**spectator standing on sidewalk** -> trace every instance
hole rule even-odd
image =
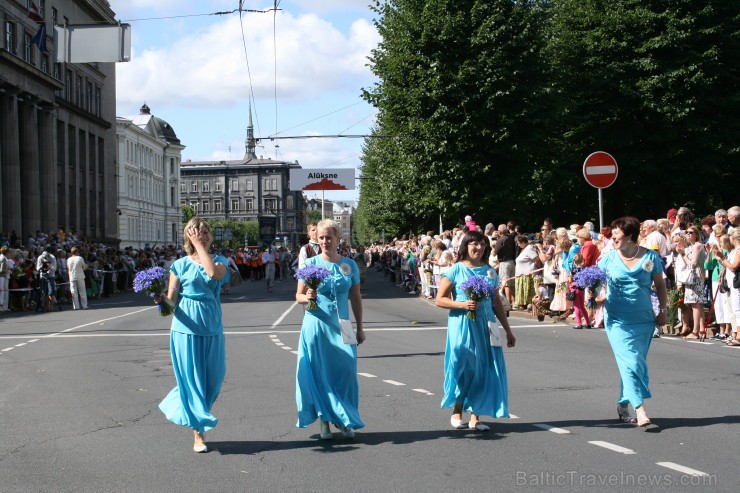
[[[69,274],[70,288],[74,310],[87,309],[88,305],[85,283],[85,272],[87,266],[83,258],[78,255],[78,247],[72,247],[70,256],[66,262],[67,269]]]

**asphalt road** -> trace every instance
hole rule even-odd
[[[263,283],[244,283],[224,297],[228,376],[213,412],[221,421],[207,436],[209,454],[192,453],[192,433],[167,421],[156,406],[174,385],[168,349],[169,320],[159,317],[142,296],[129,293],[91,303],[90,311],[0,317],[0,491],[58,491],[69,492],[128,491],[327,491],[398,492],[461,491],[739,491],[740,423],[740,351],[718,343],[689,342],[673,338],[655,340],[649,358],[653,396],[645,405],[660,430],[651,434],[617,422],[615,406],[619,384],[617,370],[603,330],[575,331],[565,325],[512,318],[518,346],[506,350],[511,419],[486,420],[493,428],[486,433],[450,429],[448,409],[440,409],[446,312],[419,298],[409,296],[372,271],[364,295],[367,342],[359,347],[361,413],[367,425],[353,440],[318,441],[318,424],[306,429],[295,428],[295,353],[304,308],[293,303],[295,282],[277,283],[275,293],[267,293]]]

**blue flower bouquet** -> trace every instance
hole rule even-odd
[[[160,315],[164,317],[172,314],[174,310],[174,305],[170,299],[164,296],[165,284],[165,280],[167,273],[165,269],[161,267],[152,268],[137,272],[134,279],[134,292],[145,292],[158,303],[158,310]]]
[[[310,289],[316,290],[331,273],[325,268],[315,265],[308,265],[297,270],[294,276],[297,279],[301,281]],[[309,300],[307,306],[306,310],[313,310],[318,308],[318,305],[315,300]]]
[[[576,273],[573,279],[578,288],[590,290],[593,294],[597,293],[602,284],[606,283],[607,277],[606,272],[597,266],[589,266]],[[595,301],[593,297],[588,297],[587,308],[594,308],[595,304]]]
[[[482,276],[472,276],[465,280],[460,286],[460,287],[465,293],[469,300],[478,302],[487,299],[492,299],[495,295],[495,288],[488,282],[486,277]],[[472,320],[476,320],[476,314],[474,310],[468,310],[467,317]]]

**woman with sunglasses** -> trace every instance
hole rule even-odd
[[[704,264],[706,253],[701,241],[699,229],[692,225],[687,228],[685,235],[685,244],[677,243],[677,267],[682,264],[683,269],[687,274],[677,278],[677,282],[684,288],[684,305],[688,308],[684,313],[692,322],[692,331],[682,333],[685,339],[696,339],[703,341],[706,337],[703,312],[705,299],[704,294]]]

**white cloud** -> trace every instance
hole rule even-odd
[[[191,33],[162,49],[147,49],[140,53],[134,50],[132,62],[117,65],[117,100],[120,107],[136,104],[144,98],[160,107],[171,106],[201,107],[208,106],[226,107],[248,97],[249,79],[238,15],[233,15]],[[356,90],[368,84],[372,76],[367,66],[367,56],[380,40],[376,30],[368,21],[361,19],[354,22],[346,35],[330,23],[313,14],[294,16],[284,13],[278,14],[276,32],[277,56],[277,97],[286,100],[303,100],[325,92],[341,90]],[[244,31],[255,98],[272,98],[275,85],[272,16],[256,14],[244,17]]]

